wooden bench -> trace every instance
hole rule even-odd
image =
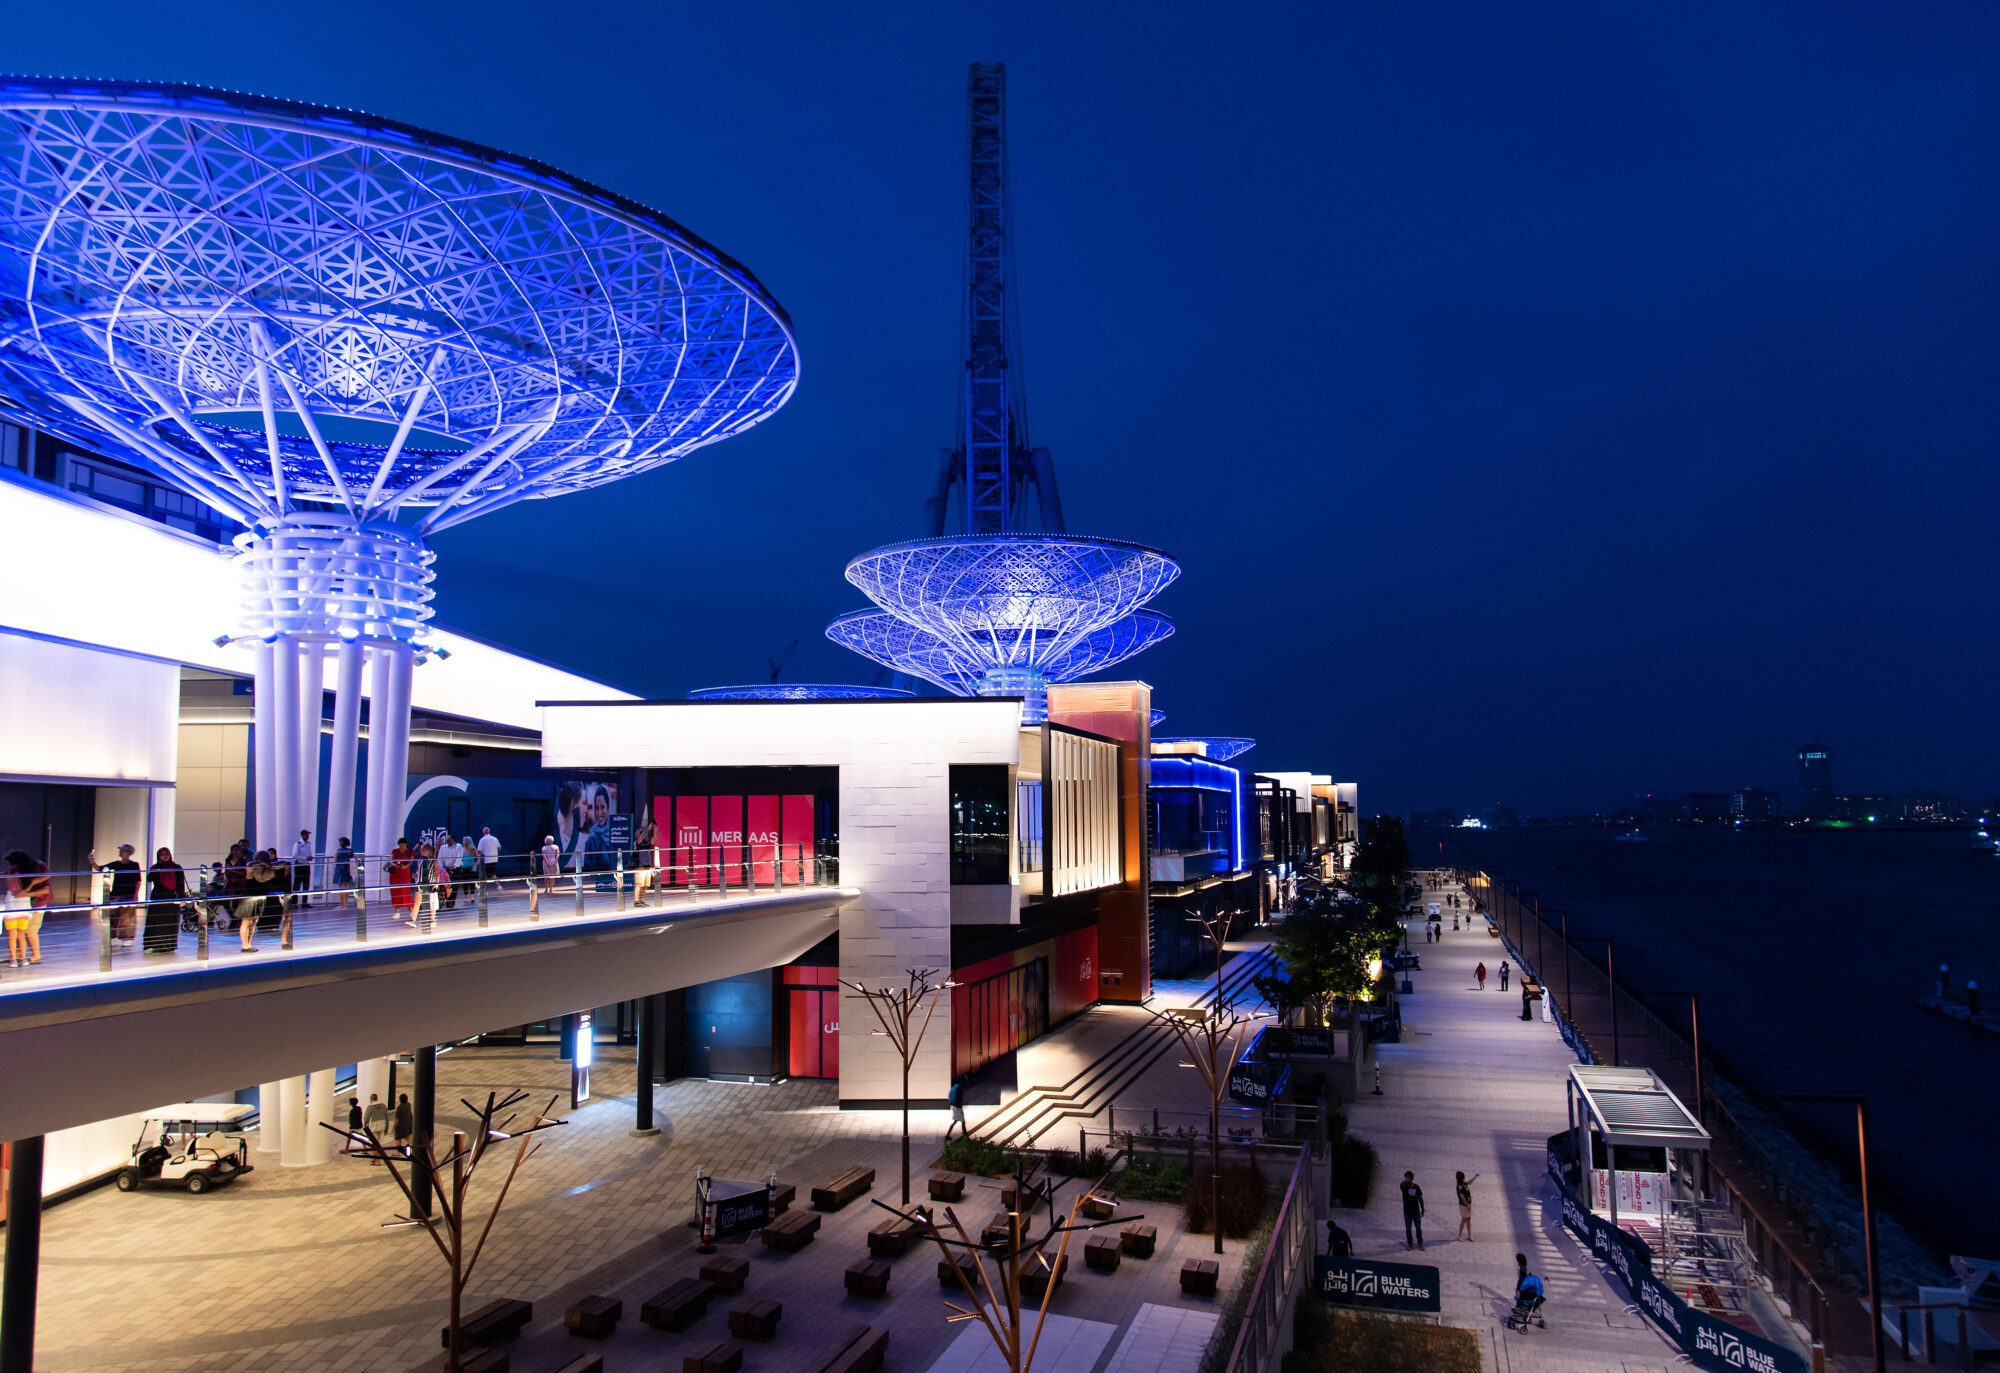
[[[824,1360],[807,1364],[812,1373],[860,1373],[881,1364],[889,1342],[889,1332],[886,1327],[862,1326],[837,1339]]]
[[[683,1357],[683,1373],[738,1373],[741,1367],[743,1351],[740,1346],[721,1341],[692,1350]]]
[[[459,1373],[510,1373],[511,1356],[509,1351],[499,1347],[473,1348],[461,1354],[458,1365]],[[449,1373],[449,1356],[447,1352],[433,1367],[440,1373]]]
[[[889,1217],[869,1230],[867,1242],[870,1255],[879,1258],[893,1258],[903,1256],[924,1234],[924,1228],[916,1222],[899,1217]]]
[[[1086,1217],[1093,1220],[1108,1220],[1114,1217],[1118,1204],[1115,1200],[1099,1195],[1090,1195],[1084,1199],[1081,1210]]]
[[[472,1314],[461,1319],[461,1343],[476,1346],[491,1346],[517,1337],[532,1317],[532,1304],[526,1301],[501,1299],[493,1301]],[[441,1328],[441,1347],[450,1348],[450,1331],[448,1326]]]
[[[747,1259],[735,1256],[722,1256],[709,1259],[698,1268],[698,1276],[714,1285],[717,1291],[737,1293],[742,1291],[746,1283],[749,1266]]]
[[[698,1278],[681,1278],[646,1301],[641,1308],[641,1321],[654,1328],[675,1332],[684,1331],[704,1315],[715,1290],[713,1284]]]
[[[780,1214],[788,1210],[796,1198],[796,1189],[795,1185],[779,1183],[773,1199],[774,1214]]]
[[[1048,1179],[1030,1175],[1018,1188],[1016,1183],[1010,1181],[1002,1188],[1002,1202],[1007,1208],[1025,1210],[1040,1204],[1050,1191]],[[1017,1190],[1025,1192],[1025,1204],[1017,1204]]]
[[[1121,1243],[1117,1237],[1102,1233],[1089,1235],[1085,1245],[1085,1261],[1087,1269],[1104,1272],[1114,1272],[1119,1269],[1121,1257]]]
[[[567,1309],[565,1317],[566,1328],[572,1334],[593,1338],[604,1338],[613,1334],[622,1315],[622,1300],[596,1295],[589,1295]]]
[[[553,1373],[603,1373],[603,1355],[586,1353],[578,1356],[556,1369]]]
[[[783,1308],[781,1303],[768,1299],[756,1299],[737,1304],[730,1309],[727,1317],[731,1334],[750,1339],[767,1340],[775,1335]]]
[[[761,1238],[767,1249],[779,1252],[796,1252],[812,1241],[821,1224],[821,1217],[808,1212],[799,1211],[786,1213],[761,1230]]]
[[[875,1170],[856,1167],[848,1169],[823,1185],[813,1187],[810,1194],[812,1207],[822,1211],[836,1211],[873,1188]]]
[[[958,1277],[954,1275],[954,1267],[963,1272],[966,1281],[974,1292],[981,1292],[981,1279],[978,1260],[972,1255],[961,1253],[950,1259],[939,1259],[937,1266],[938,1279],[942,1289],[963,1292]]]
[[[1053,1285],[1059,1289],[1066,1275],[1067,1259],[1066,1254],[1053,1266],[1045,1255],[1039,1254],[1022,1267],[1020,1274],[1020,1288],[1024,1298],[1032,1298],[1039,1301],[1049,1289],[1053,1275]]]
[[[1008,1210],[996,1211],[981,1230],[980,1241],[981,1245],[997,1252],[1004,1252],[1013,1242],[1013,1221]],[[1028,1228],[1024,1222],[1022,1227],[1024,1234]]]
[[[1156,1248],[1157,1230],[1155,1225],[1148,1223],[1125,1227],[1121,1232],[1121,1248],[1125,1255],[1141,1259],[1151,1258]]]
[[[963,1199],[966,1180],[965,1175],[953,1172],[940,1172],[932,1175],[927,1183],[930,1199],[947,1202],[957,1202]]]
[[[882,1298],[887,1296],[891,1269],[889,1263],[876,1259],[862,1259],[850,1264],[845,1271],[844,1282],[847,1293],[852,1296],[872,1298]]]
[[[1180,1286],[1183,1293],[1190,1296],[1212,1297],[1216,1295],[1219,1273],[1219,1267],[1213,1259],[1189,1259],[1184,1262],[1180,1274]]]

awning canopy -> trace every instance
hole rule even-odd
[[[1648,1069],[1577,1065],[1569,1068],[1571,1086],[1607,1144],[1707,1150],[1712,1138],[1676,1096]]]

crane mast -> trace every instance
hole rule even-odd
[[[1010,263],[1008,191],[1005,140],[1005,67],[999,63],[974,63],[969,67],[967,93],[969,235],[963,325],[964,372],[957,446],[943,455],[937,486],[926,510],[929,535],[943,534],[952,489],[960,491],[965,534],[986,535],[1014,532],[1022,527],[1029,484],[1034,486],[1041,530],[1061,533],[1064,527],[1051,456],[1046,448],[1029,449],[1018,378],[1012,374],[1015,321],[1008,297]]]

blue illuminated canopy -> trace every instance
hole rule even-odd
[[[788,316],[748,270],[664,215],[539,163],[364,114],[192,86],[0,77],[0,379],[45,427],[151,468],[247,526],[282,518],[305,502],[338,508],[357,521],[393,521],[404,508],[430,507],[418,533],[441,529],[522,498],[556,496],[648,470],[750,427],[785,404],[797,383],[798,356]]]

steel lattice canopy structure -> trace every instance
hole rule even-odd
[[[912,696],[912,692],[896,688],[838,684],[775,683],[701,688],[690,691],[686,698],[692,701],[750,700],[755,701],[800,701],[906,699]]]
[[[52,428],[143,463],[248,526],[285,516],[301,500],[340,508],[359,521],[393,520],[404,508],[431,507],[417,533],[445,528],[525,497],[555,496],[647,470],[756,424],[787,401],[799,362],[788,316],[746,269],[663,215],[535,162],[354,112],[180,85],[0,78],[0,369],[23,403]]]
[[[1155,736],[1150,740],[1157,750],[1165,745],[1165,752],[1184,752],[1198,746],[1202,755],[1213,761],[1224,762],[1250,751],[1255,745],[1255,739],[1239,736]]]
[[[1163,723],[1166,716],[1166,711],[1157,708],[1153,708],[1150,713],[1150,728],[1156,728]]]
[[[981,645],[981,651],[969,655],[960,643],[949,641],[881,610],[858,610],[835,619],[825,631],[830,639],[894,670],[924,679],[955,695],[980,695],[982,682],[993,677],[995,689],[987,694],[1027,694],[1025,687],[1010,693],[999,689],[1007,664],[1004,644]],[[1072,681],[1105,669],[1173,635],[1174,621],[1159,612],[1144,608],[1084,636],[1065,651],[1045,659],[1039,675],[1044,693],[1047,683]]]

